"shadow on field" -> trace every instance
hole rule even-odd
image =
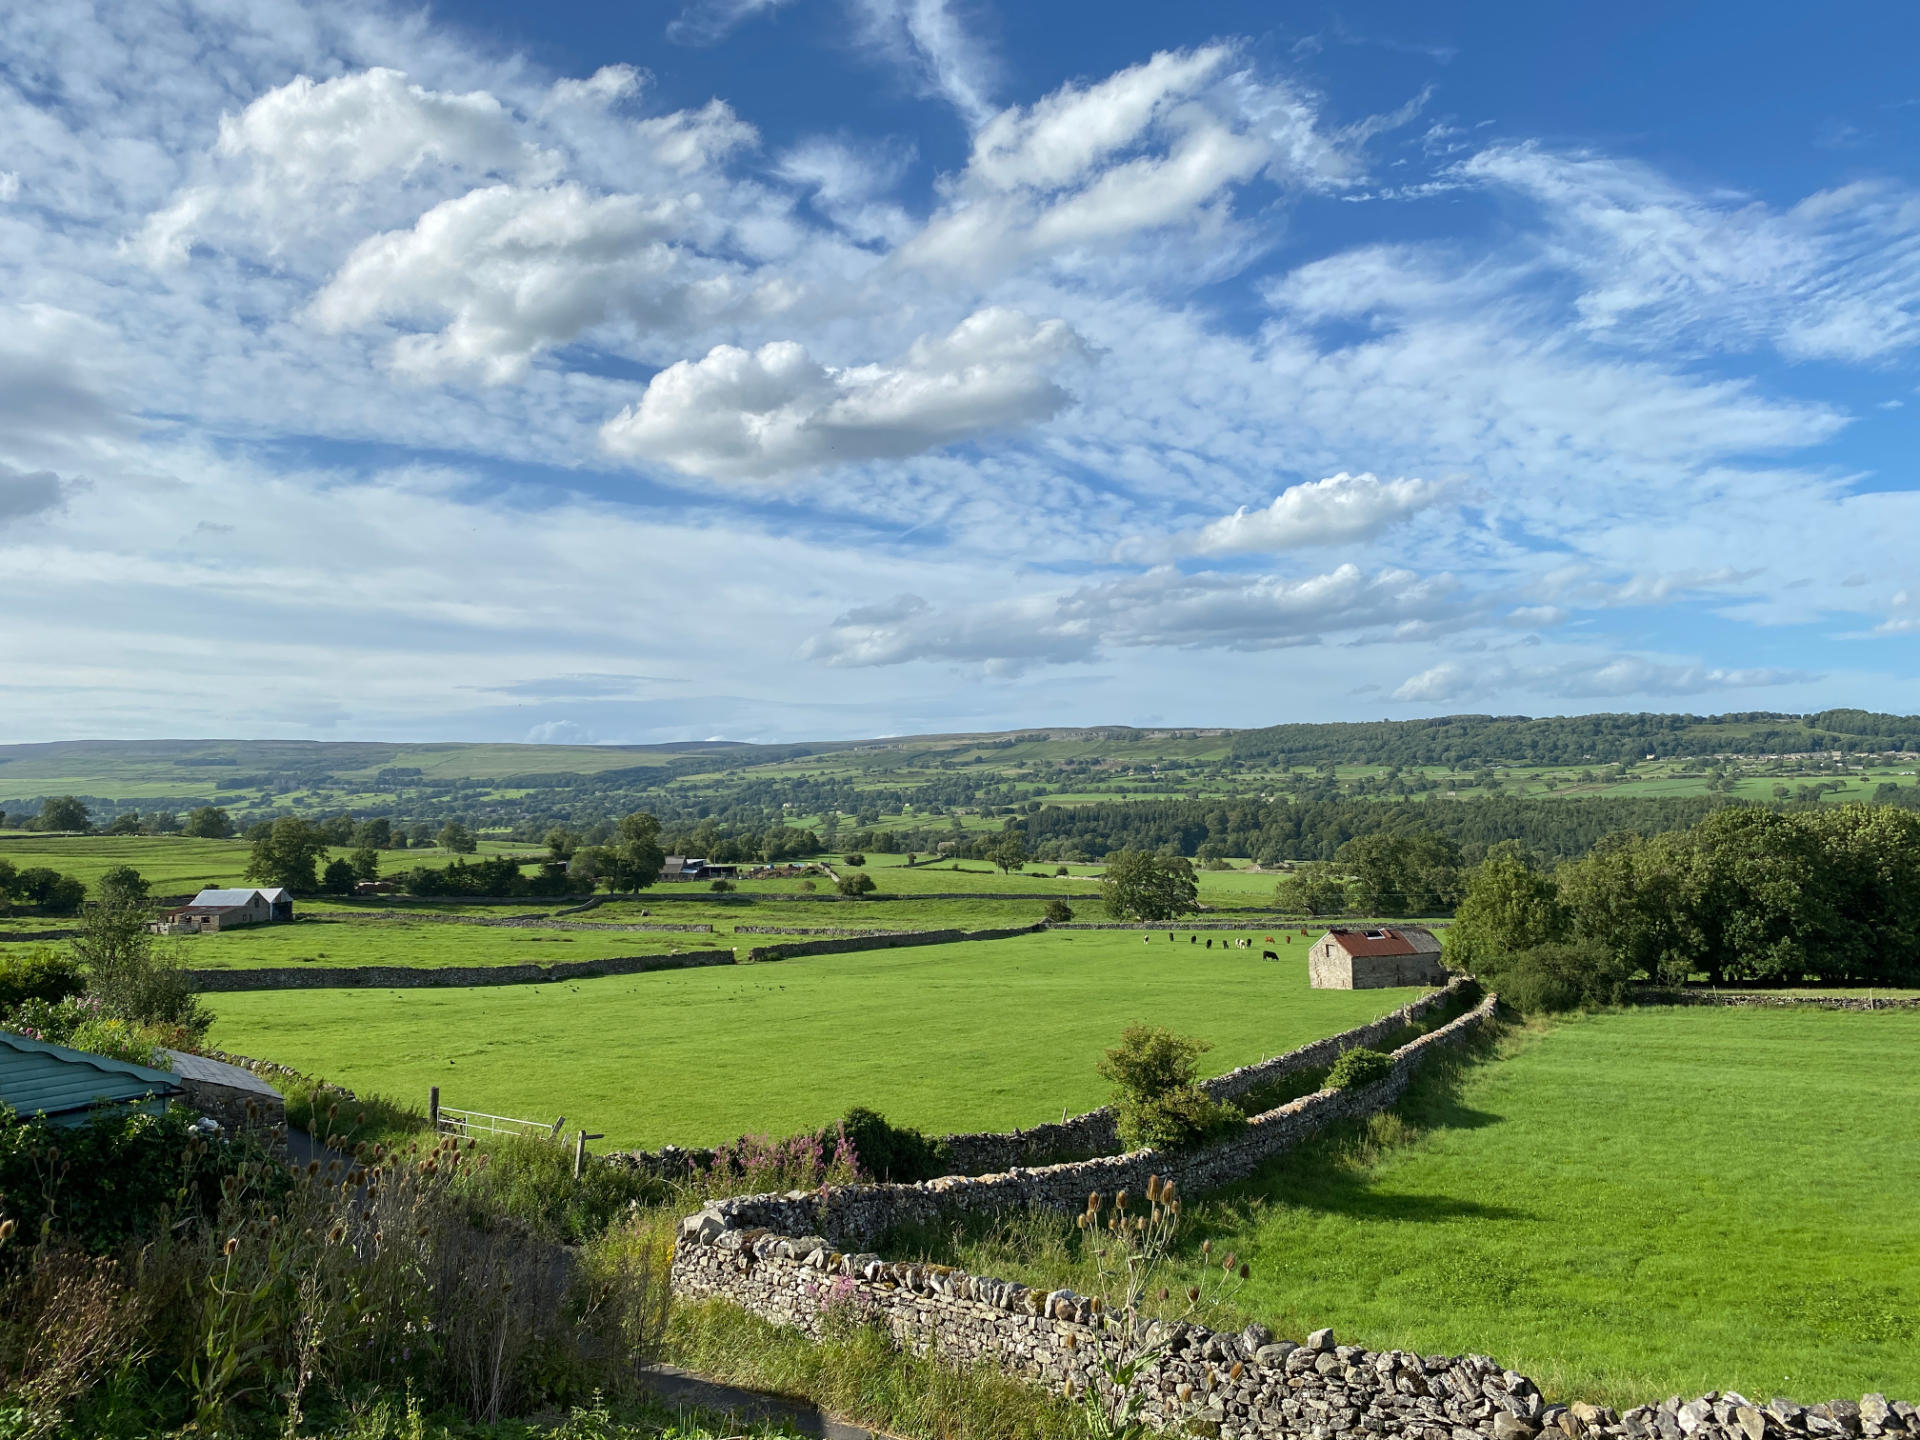
[[[1472,1130],[1503,1123],[1507,1117],[1467,1105],[1460,1096],[1468,1075],[1498,1058],[1507,1027],[1495,1024],[1454,1049],[1430,1058],[1394,1107],[1376,1115],[1335,1125],[1306,1141],[1219,1194],[1227,1207],[1280,1204],[1364,1219],[1427,1222],[1461,1219],[1527,1219],[1527,1212],[1466,1198],[1441,1195],[1394,1193],[1376,1188],[1372,1165],[1388,1151],[1431,1134],[1453,1130]]]

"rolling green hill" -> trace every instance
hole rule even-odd
[[[218,804],[241,826],[281,813],[381,815],[430,829],[457,818],[500,840],[537,841],[555,823],[582,829],[645,808],[668,822],[671,842],[702,854],[777,826],[815,832],[820,846],[927,851],[1014,823],[1028,827],[1044,859],[1096,858],[1116,843],[1172,844],[1186,852],[1311,858],[1352,835],[1411,824],[1449,834],[1471,849],[1510,834],[1551,853],[1576,853],[1608,830],[1689,825],[1711,805],[1736,801],[1792,805],[1864,800],[1919,804],[1920,718],[1835,709],[1807,716],[1766,713],[1723,715],[1460,716],[1360,724],[1286,724],[1254,730],[1059,728],[781,745],[722,742],[605,746],[210,740],[90,741],[0,746],[0,809],[18,827],[51,795],[79,795],[100,824],[132,810],[147,818]]]

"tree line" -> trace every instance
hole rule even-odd
[[[1125,848],[1172,851],[1202,860],[1247,855],[1264,865],[1290,860],[1332,861],[1350,840],[1377,834],[1431,834],[1450,840],[1471,861],[1510,839],[1549,859],[1580,856],[1606,835],[1624,830],[1652,833],[1691,826],[1725,801],[1716,797],[1600,797],[1574,800],[1493,796],[1412,804],[1379,800],[1145,800],[1044,807],[1018,820],[1037,859],[1094,860]]]
[[[1366,723],[1287,724],[1235,734],[1230,753],[1238,760],[1288,764],[1468,765],[1498,763],[1560,765],[1638,761],[1651,754],[1661,758],[1800,753],[1837,750],[1848,753],[1920,750],[1920,716],[1898,716],[1838,708],[1805,716],[1758,711],[1705,717],[1686,714],[1606,714],[1566,717],[1464,715]]]
[[[1545,1006],[1616,1001],[1636,982],[1678,985],[1700,977],[1713,984],[1909,984],[1920,980],[1920,816],[1904,808],[1854,804],[1785,813],[1751,806],[1723,809],[1682,831],[1611,836],[1584,858],[1547,870],[1516,846],[1500,846],[1466,877],[1447,953],[1450,962],[1471,970],[1522,1003]]]

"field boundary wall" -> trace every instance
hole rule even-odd
[[[742,960],[752,963],[810,956],[893,948],[1003,939],[1042,932],[1048,928],[1043,921],[1034,925],[972,931],[953,929],[899,932],[882,932],[865,935],[753,947],[743,952]]]
[[[1839,1011],[1920,1010],[1920,997],[1906,996],[1881,997],[1869,994],[1851,995],[1819,995],[1766,991],[1679,990],[1646,988],[1634,992],[1636,1003],[1759,1008],[1815,1008]]]
[[[421,968],[397,966],[346,966],[268,967],[240,970],[190,970],[186,972],[196,990],[207,993],[303,989],[363,988],[436,988],[531,984],[738,963],[734,950],[708,950],[683,953],[625,957],[556,963],[547,967],[529,964],[474,967]]]
[[[1304,1343],[1279,1340],[1258,1323],[1236,1333],[1108,1313],[1097,1299],[1062,1289],[1044,1290],[933,1264],[890,1262],[866,1249],[893,1228],[1034,1207],[1079,1214],[1090,1191],[1143,1193],[1153,1176],[1197,1192],[1240,1178],[1329,1124],[1378,1112],[1398,1099],[1426,1059],[1469,1038],[1493,1018],[1498,998],[1490,994],[1465,1015],[1394,1050],[1390,1074],[1374,1085],[1347,1091],[1323,1090],[1252,1118],[1242,1134],[1189,1153],[1147,1151],[978,1178],[954,1176],[917,1185],[858,1186],[715,1201],[682,1221],[671,1272],[677,1297],[717,1298],[819,1340],[838,1316],[877,1322],[904,1346],[962,1368],[985,1362],[1058,1392],[1114,1394],[1107,1365],[1137,1358],[1129,1389],[1153,1429],[1232,1440],[1325,1440],[1350,1436],[1418,1440],[1830,1440],[1855,1436],[1920,1437],[1920,1409],[1878,1394],[1807,1408],[1779,1398],[1762,1407],[1731,1391],[1618,1411],[1590,1404],[1548,1405],[1535,1382],[1483,1356],[1430,1356],[1339,1345],[1330,1330],[1315,1331]]]
[[[1009,1132],[981,1132],[944,1136],[941,1143],[956,1174],[978,1175],[1019,1166],[1040,1166],[1118,1149],[1120,1142],[1113,1107],[1103,1107],[1066,1120]],[[1462,994],[1471,982],[1463,978],[1368,1023],[1233,1070],[1201,1083],[1208,1093],[1221,1102],[1234,1100],[1300,1071],[1329,1067],[1346,1050],[1376,1047],[1381,1041]]]
[[[496,917],[434,914],[413,915],[405,918],[411,923],[430,923],[489,928],[531,928],[590,932],[713,933],[713,923],[683,922],[599,922],[559,920],[543,913]],[[383,914],[367,915],[303,915],[298,923],[389,924],[395,918]]]
[[[1292,1377],[1312,1367],[1316,1379],[1351,1372],[1349,1351],[1334,1357],[1330,1335],[1318,1335],[1323,1351],[1277,1346],[1258,1326],[1233,1337],[1182,1324],[1163,1334],[1103,1315],[1097,1302],[1065,1290],[1045,1291],[939,1266],[886,1261],[866,1248],[900,1225],[933,1224],[1036,1208],[1071,1214],[1085,1210],[1089,1191],[1145,1193],[1150,1176],[1199,1192],[1241,1178],[1329,1124],[1373,1113],[1396,1101],[1426,1058],[1471,1036],[1493,1017],[1498,999],[1490,994],[1465,1015],[1396,1049],[1391,1071],[1375,1085],[1349,1090],[1322,1090],[1254,1117],[1233,1137],[1187,1152],[1142,1151],[976,1178],[952,1176],[916,1185],[866,1185],[715,1201],[682,1222],[672,1271],[677,1296],[722,1298],[771,1321],[820,1338],[832,1311],[868,1314],[904,1344],[965,1367],[983,1360],[1050,1386],[1108,1385],[1100,1364],[1119,1344],[1173,1342],[1134,1379],[1148,1419],[1163,1429],[1199,1423],[1224,1438],[1309,1434],[1311,1422],[1288,1428],[1282,1411]],[[1475,1409],[1489,1401],[1477,1373],[1469,1393]],[[1389,1432],[1424,1438],[1428,1429],[1395,1425]],[[1308,1364],[1288,1368],[1295,1352],[1309,1355]],[[1535,1389],[1531,1407],[1536,1418],[1543,1409]],[[1476,1430],[1502,1440],[1489,1425]],[[1322,1352],[1334,1363],[1317,1368]]]
[[[937,1141],[952,1175],[974,1176],[1026,1166],[1049,1165],[1118,1151],[1121,1144],[1112,1107],[1104,1107],[1063,1120],[1006,1132],[969,1132],[944,1135]],[[1461,976],[1444,988],[1415,1000],[1375,1020],[1201,1082],[1215,1099],[1232,1100],[1299,1071],[1326,1067],[1348,1049],[1372,1047],[1441,1006],[1465,996],[1474,982]],[[713,1163],[714,1150],[669,1146],[657,1151],[611,1152],[606,1158],[615,1163],[677,1175],[689,1167],[705,1168]]]

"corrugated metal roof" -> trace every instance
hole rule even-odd
[[[99,1103],[130,1103],[148,1096],[168,1096],[182,1093],[177,1079],[167,1072],[32,1039],[0,1030],[0,1099],[21,1118],[41,1114],[56,1123],[77,1123]]]
[[[1441,947],[1436,937],[1422,927],[1383,927],[1364,930],[1337,928],[1330,929],[1326,936],[1351,956],[1395,956],[1439,952]]]
[[[219,906],[224,907],[243,906],[261,892],[252,888],[244,889],[205,889],[198,893],[190,904],[194,906]]]

